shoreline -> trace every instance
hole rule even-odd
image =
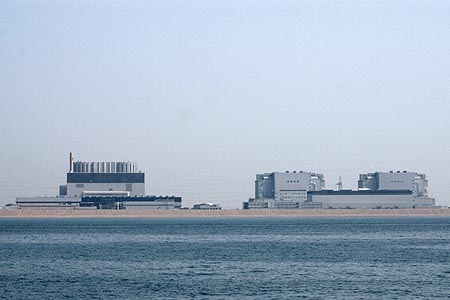
[[[20,209],[14,210],[4,209],[0,210],[0,219],[3,218],[299,218],[322,217],[450,217],[450,209],[446,208],[423,208],[419,209],[318,209],[288,210],[187,210],[87,210],[65,209],[53,209],[49,210],[37,209]]]

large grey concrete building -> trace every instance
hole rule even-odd
[[[145,174],[139,171],[135,162],[86,162],[80,161],[74,162],[72,154],[70,152],[69,161],[69,171],[67,174],[67,183],[59,187],[59,197],[17,197],[16,202],[20,208],[86,208],[109,209],[168,209],[181,208],[181,197],[169,196],[145,196]]]
[[[411,190],[414,197],[428,197],[427,189],[428,185],[428,181],[425,174],[419,174],[415,172],[399,171],[391,171],[389,172],[379,172],[363,174],[360,174],[358,184],[358,190],[369,190],[373,191],[384,190]]]
[[[322,208],[404,208],[427,207],[435,206],[435,199],[428,197],[427,189],[428,183],[425,174],[403,171],[405,172],[379,172],[360,175],[357,191],[347,190],[325,190],[324,175],[306,172],[289,172],[283,173],[275,172],[256,175],[255,188],[255,198],[251,198],[243,204],[243,209],[287,209]]]
[[[95,194],[106,195],[111,194],[124,193],[130,196],[145,196],[145,174],[138,170],[136,162],[86,162],[80,161],[74,162],[72,154],[70,154],[69,163],[69,171],[67,174],[67,184],[60,187],[60,196],[77,197],[87,194],[94,196]]]
[[[145,196],[145,174],[140,172],[132,173],[93,173],[71,172],[67,174],[67,183],[66,187],[60,186],[61,196],[70,196],[74,197],[78,196],[82,196],[86,193],[93,192],[104,194],[107,192],[125,192],[131,196]],[[66,190],[66,194],[64,194],[64,190]]]
[[[273,199],[276,201],[302,201],[306,200],[306,191],[319,191],[323,189],[325,184],[322,174],[318,174],[309,172],[298,171],[300,172],[292,171],[294,172],[285,171],[287,172],[276,172],[260,174],[256,174],[255,189],[255,199]]]
[[[307,200],[307,191],[320,191],[325,187],[324,175],[310,172],[296,171],[291,172],[287,171],[285,172],[276,172],[260,174],[256,174],[255,187],[255,198],[248,202],[243,208],[301,208],[305,205],[308,205]]]

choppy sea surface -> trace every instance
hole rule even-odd
[[[404,218],[341,218],[183,219],[0,219],[0,299],[267,299],[450,299],[450,218]]]

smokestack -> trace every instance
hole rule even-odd
[[[72,152],[70,152],[69,159],[69,173],[72,173],[73,171],[73,156]]]

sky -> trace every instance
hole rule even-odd
[[[276,171],[310,171],[324,174],[327,188],[333,189],[341,175],[344,188],[356,189],[359,174],[375,171],[406,170],[426,174],[429,180],[429,193],[441,206],[450,204],[450,1],[445,1],[149,1],[34,1],[2,0],[0,4],[0,204],[13,203],[17,196],[58,195],[58,185],[65,183],[69,152],[73,152],[76,161],[136,161],[146,176],[146,194],[182,196],[185,207],[202,202],[216,202],[227,208],[240,208],[243,202],[254,195],[255,174]]]

